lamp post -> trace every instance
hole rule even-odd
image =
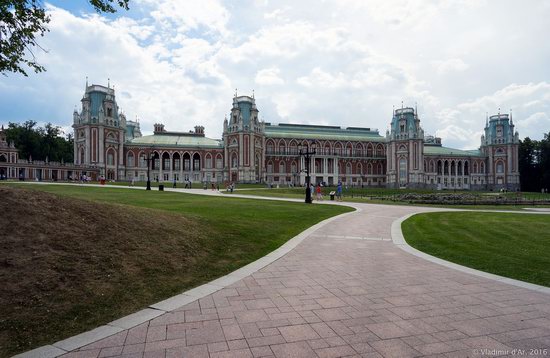
[[[147,158],[145,158],[145,159],[147,163],[147,177],[146,190],[151,190],[150,172],[150,161],[152,160],[150,151],[149,150]]]
[[[312,203],[311,193],[310,186],[311,185],[309,171],[311,156],[316,154],[316,147],[315,143],[311,143],[311,151],[307,145],[302,147],[301,143],[298,147],[299,151],[299,155],[304,157],[305,161],[306,183],[306,192],[305,203],[310,204]]]

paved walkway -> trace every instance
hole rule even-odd
[[[337,219],[314,232],[288,254],[253,274],[197,301],[69,353],[65,357],[254,357],[404,357],[435,355],[453,357],[489,356],[498,354],[517,355],[535,353],[532,349],[550,349],[550,295],[468,274],[430,262],[400,250],[391,240],[391,225],[394,220],[410,213],[431,210],[426,208],[357,204],[362,210]]]

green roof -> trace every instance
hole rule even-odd
[[[285,124],[271,125],[270,123],[266,123],[265,128],[265,135],[269,138],[284,138],[307,139],[332,140],[359,141],[374,141],[381,142],[385,141],[385,137],[380,136],[380,135],[376,129],[354,127],[342,128],[338,126],[305,125],[299,124]]]
[[[437,156],[435,155],[448,156],[457,156],[461,157],[474,156],[483,156],[480,150],[462,150],[445,147],[441,146],[425,145],[424,148],[424,155],[430,155]]]
[[[184,133],[166,132],[164,133],[156,133],[152,135],[144,136],[132,139],[128,144],[141,145],[174,147],[213,148],[223,148],[221,140],[213,139],[202,136],[189,133]]]

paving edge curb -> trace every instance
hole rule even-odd
[[[263,257],[226,275],[167,299],[148,306],[144,309],[91,330],[68,338],[49,345],[44,346],[13,356],[13,358],[54,358],[95,342],[127,329],[137,326],[154,318],[202,298],[234,283],[254,273],[282,257],[291,251],[305,239],[317,230],[333,221],[349,215],[363,211],[360,207],[348,205],[356,210],[328,218],[308,228],[292,238],[275,250]]]
[[[518,287],[528,289],[546,294],[550,294],[550,288],[534,284],[497,275],[478,270],[464,266],[441,259],[418,250],[409,245],[404,238],[403,233],[401,229],[401,225],[404,221],[413,216],[422,213],[412,213],[401,217],[393,221],[391,227],[391,235],[393,243],[398,247],[408,253],[428,261],[453,269],[466,273],[508,284]]]

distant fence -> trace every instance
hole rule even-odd
[[[398,202],[403,202],[413,204],[448,205],[488,205],[497,206],[501,205],[518,206],[525,206],[550,205],[550,195],[545,197],[537,198],[527,198],[520,196],[507,196],[497,195],[493,196],[483,195],[471,195],[467,194],[463,195],[458,194],[406,194],[384,195],[379,196],[375,195],[352,194],[348,197],[355,198],[360,198],[370,200],[376,200]]]

